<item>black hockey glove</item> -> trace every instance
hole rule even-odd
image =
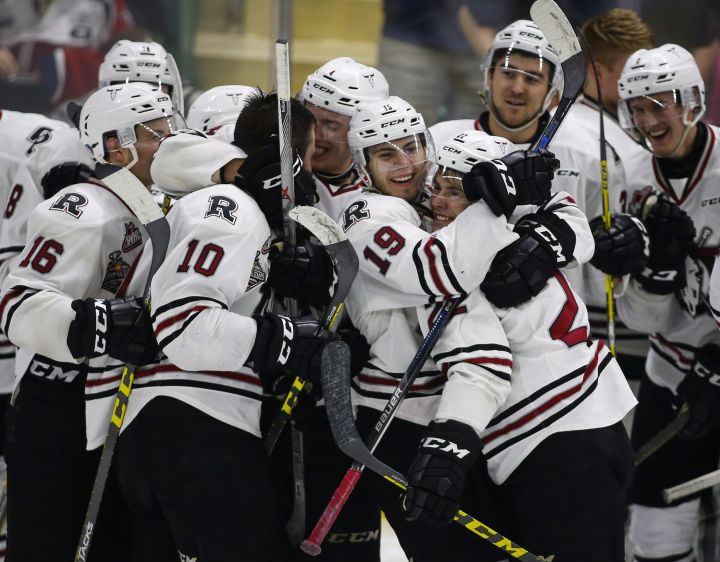
[[[48,199],[54,196],[58,192],[68,186],[85,182],[89,179],[94,176],[94,172],[91,168],[84,164],[75,162],[65,162],[52,167],[43,177],[41,181],[44,199]]]
[[[325,330],[320,329],[320,322],[310,317],[301,317],[291,318],[267,312],[262,316],[254,316],[257,326],[257,333],[251,356],[254,366],[254,370],[260,374],[264,387],[271,393],[282,393],[284,387],[287,383],[286,377],[300,376],[312,383],[314,392],[320,392],[321,386],[320,379],[321,355],[324,345],[334,339],[335,335]]]
[[[550,198],[551,183],[559,163],[552,153],[546,150],[541,150],[537,152],[517,151],[509,154],[500,159],[477,163],[462,179],[463,188],[468,201],[484,200],[496,216],[505,215],[508,219],[517,205],[542,203]]]
[[[506,308],[523,304],[539,293],[558,269],[566,265],[573,259],[575,244],[575,234],[567,224],[549,211],[540,212],[526,215],[515,225],[514,230],[520,234],[520,238],[499,252],[493,261],[490,269],[480,287],[489,301],[496,306]]]
[[[699,439],[703,437],[709,432],[720,427],[720,346],[713,344],[706,344],[696,352],[692,367],[678,387],[678,393],[687,403],[689,407],[689,418],[688,422],[681,432],[680,437],[686,439]]]
[[[296,299],[315,307],[319,308],[327,305],[330,299],[334,276],[333,265],[325,249],[320,245],[307,242],[294,248],[287,245],[280,251],[276,245],[272,247],[270,255],[271,266],[269,280],[270,285],[280,297]]]
[[[417,454],[408,471],[408,488],[404,503],[406,518],[411,521],[420,520],[437,524],[449,524],[458,509],[465,482],[466,474],[481,455],[482,446],[479,437],[471,426],[452,420],[440,423],[431,422],[425,435],[421,440]]]
[[[695,228],[692,220],[686,212],[677,205],[665,194],[655,194],[649,186],[633,195],[633,201],[629,207],[630,213],[642,220],[646,228],[650,241],[650,247],[648,263],[635,277],[643,288],[649,292],[657,294],[670,294],[682,288],[686,284],[685,269],[685,259],[693,245],[695,236]]]
[[[235,184],[254,199],[267,219],[269,226],[276,230],[281,230],[283,223],[282,204],[282,188],[279,147],[277,137],[273,136],[269,143],[248,155],[234,180]],[[295,205],[314,205],[318,200],[314,181],[310,173],[304,170],[300,157],[295,155],[293,165]]]
[[[68,347],[73,357],[78,358],[84,357],[90,358],[107,355],[122,362],[138,366],[148,364],[157,360],[159,349],[154,335],[151,321],[141,298],[126,297],[106,300],[88,298],[74,300],[71,305],[76,315],[69,328],[67,340]]]
[[[642,222],[638,219],[627,214],[613,213],[611,217],[611,226],[609,230],[605,230],[602,216],[596,217],[589,222],[595,242],[595,252],[591,260],[591,264],[604,273],[619,277],[627,274],[638,273],[646,266],[649,256],[649,238]]]

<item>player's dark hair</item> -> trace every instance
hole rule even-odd
[[[278,135],[278,120],[277,97],[276,92],[266,93],[258,88],[248,98],[236,122],[233,144],[244,150],[248,154],[260,148],[269,142],[271,135]],[[299,101],[292,97],[290,108],[291,112],[292,146],[301,156],[305,154],[309,145],[311,128],[315,125],[315,119],[311,112]]]

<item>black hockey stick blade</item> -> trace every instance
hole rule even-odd
[[[364,465],[372,471],[403,490],[407,490],[408,482],[405,476],[374,457],[358,434],[353,416],[349,380],[351,375],[349,347],[343,342],[333,342],[325,346],[322,354],[321,375],[323,390],[326,401],[326,409],[334,440],[341,450],[355,461]],[[526,562],[539,562],[543,560],[524,549],[462,510],[458,510],[454,517],[454,521],[509,554],[515,559]]]

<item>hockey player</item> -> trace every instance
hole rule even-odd
[[[553,150],[561,161],[555,188],[569,192],[590,219],[596,239],[596,254],[591,263],[597,267],[585,266],[568,275],[568,280],[587,305],[593,337],[608,339],[608,330],[604,272],[618,277],[641,269],[645,260],[643,234],[625,212],[623,203],[627,201],[627,195],[624,161],[647,153],[646,149],[621,128],[617,120],[617,80],[628,57],[639,49],[653,47],[651,29],[631,10],[614,8],[593,17],[584,24],[582,30],[595,62],[598,75],[597,82],[589,56],[586,62],[586,74],[582,92],[571,108],[553,140]],[[620,320],[615,319],[616,355],[626,375],[638,380],[641,376],[648,347],[646,335],[627,328]],[[624,234],[622,246],[608,243],[602,221],[603,207],[602,202],[600,150],[600,128],[598,103],[602,97],[609,198],[613,229]]]
[[[421,214],[427,211],[422,193],[434,147],[421,117],[406,101],[394,97],[362,105],[351,120],[349,143],[360,174],[366,177],[369,187],[352,202],[342,215],[342,225],[360,257],[360,270],[346,302],[350,318],[370,343],[370,358],[361,373],[353,378],[360,430],[370,430],[420,343],[415,307],[463,294],[479,286],[497,252],[519,239],[506,220],[517,203],[548,199],[553,162],[552,156],[513,153],[497,164],[483,163],[468,177],[474,202],[453,223],[431,234],[423,230]],[[403,471],[416,453],[416,446],[434,412],[446,378],[431,361],[422,370],[377,451],[381,459]],[[396,493],[384,483],[372,481],[375,494],[408,555],[417,560],[447,560],[451,547],[444,534],[430,533],[421,524],[408,524]],[[546,226],[567,234],[567,246],[556,251],[572,260],[576,245],[570,222],[591,250],[592,242],[585,218],[579,213],[569,213],[567,221],[550,219]],[[557,268],[556,252],[548,241],[534,244],[545,248],[551,262],[545,266]],[[501,168],[514,179],[518,199],[506,189]],[[584,250],[580,260],[589,258],[589,250]],[[529,252],[539,261],[541,253]]]
[[[563,81],[558,54],[549,44],[536,24],[529,20],[518,20],[498,32],[487,54],[484,65],[485,85],[482,94],[489,109],[475,120],[467,119],[442,122],[432,126],[430,130],[435,144],[440,145],[464,130],[475,129],[506,138],[518,146],[526,148],[539,137],[549,118],[547,111],[554,99],[561,92]]]
[[[78,131],[61,122],[40,115],[4,110],[0,112],[0,144],[3,148],[2,181],[0,188],[0,283],[20,260],[20,253],[26,243],[27,218],[35,206],[61,189],[90,177],[92,161],[89,151],[80,142]],[[0,424],[4,428],[4,411],[14,384],[15,372],[15,348],[0,329]],[[5,430],[0,438],[3,445],[0,450],[4,450]]]
[[[432,352],[438,368],[448,377],[436,410],[408,473],[410,485],[405,506],[412,518],[440,523],[451,521],[463,492],[463,471],[470,472],[472,492],[463,498],[463,508],[469,511],[475,505],[483,520],[537,554],[554,555],[560,560],[624,562],[625,495],[633,470],[631,444],[621,420],[636,402],[620,369],[603,342],[590,339],[587,310],[562,273],[557,271],[544,288],[526,304],[511,308],[492,307],[480,290],[474,289],[464,299]],[[438,150],[438,167],[430,188],[435,229],[449,225],[469,204],[462,189],[462,177],[479,161],[500,158],[515,148],[507,140],[472,130],[458,135]],[[565,202],[560,194],[528,215],[518,209],[517,232],[540,232],[538,219]],[[427,335],[439,304],[418,307],[422,335]],[[446,439],[470,454],[448,454],[436,439]],[[496,486],[490,495],[482,489],[486,468]],[[495,521],[490,514],[503,514]]]
[[[329,61],[307,77],[302,90],[302,97],[306,106],[313,114],[316,120],[316,145],[312,166],[316,181],[320,208],[333,219],[337,219],[346,206],[362,187],[362,178],[357,175],[347,141],[350,120],[360,103],[387,98],[389,94],[388,83],[380,71],[357,62],[348,57],[341,57]]]
[[[9,516],[8,558],[38,562],[73,557],[98,458],[86,452],[83,399],[86,373],[103,369],[105,353],[121,361],[143,362],[129,345],[140,329],[131,326],[143,305],[135,299],[112,299],[146,237],[143,228],[123,202],[99,181],[92,179],[67,187],[34,209],[28,222],[27,243],[21,254],[21,261],[5,280],[0,301],[0,316],[3,330],[18,349],[14,401],[8,416]],[[145,84],[126,84],[99,89],[87,100],[81,115],[81,140],[92,150],[94,160],[126,167],[146,187],[150,186],[149,166],[160,139],[170,132],[173,111],[168,95]],[[124,560],[124,549],[103,533],[117,523],[101,518],[89,560]],[[112,507],[112,494],[106,494],[104,515],[122,517],[122,512]],[[42,505],[43,509],[28,509],[28,505]]]
[[[654,49],[637,51],[627,60],[619,81],[620,119],[624,127],[641,138],[652,152],[628,166],[629,188],[638,188],[631,205],[633,212],[643,220],[651,241],[648,265],[631,278],[624,296],[619,301],[619,312],[631,327],[650,331],[650,350],[645,367],[647,375],[641,383],[632,435],[634,448],[644,444],[677,415],[677,406],[684,401],[689,407],[689,421],[680,434],[638,467],[636,481],[631,496],[632,508],[629,534],[636,560],[670,560],[688,562],[694,559],[693,547],[697,531],[700,499],[690,496],[668,507],[660,496],[663,489],[716,469],[720,452],[720,376],[720,335],[707,307],[708,275],[711,259],[717,255],[720,238],[716,187],[720,173],[720,131],[699,121],[706,109],[704,84],[692,55],[679,45],[669,44]]]
[[[226,85],[212,88],[202,93],[193,103],[188,111],[187,118],[187,126],[201,131],[206,134],[230,143],[234,138],[235,124],[248,96],[257,90],[254,88],[242,85]]]
[[[250,120],[257,111],[263,118],[239,128],[245,135],[238,144],[249,154],[233,183],[189,183],[168,186],[168,174],[157,175],[165,166],[182,167],[167,151],[185,134],[225,150],[228,144],[182,131],[165,142],[153,164],[153,175],[159,185],[177,195],[184,193],[168,215],[172,234],[168,254],[152,281],[154,333],[165,356],[160,364],[138,372],[117,455],[122,489],[140,525],[152,533],[158,551],[152,560],[198,559],[208,562],[234,560],[286,560],[282,530],[260,434],[260,411],[263,383],[270,387],[287,372],[301,373],[316,381],[319,354],[329,336],[318,329],[318,322],[307,318],[290,318],[265,311],[262,290],[270,271],[269,255],[275,229],[281,226],[281,200],[277,144],[266,144],[277,128],[277,98],[260,93],[249,98],[241,116]],[[311,160],[313,144],[313,117],[298,101],[292,107],[293,150]],[[315,190],[311,178],[298,164],[295,182],[299,202]],[[174,476],[168,479],[167,458],[179,459]],[[193,169],[182,177],[198,178]]]

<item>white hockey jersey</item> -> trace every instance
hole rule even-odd
[[[590,220],[602,215],[600,152],[599,112],[596,105],[581,95],[570,109],[551,144],[551,149],[560,161],[560,167],[555,173],[553,188],[569,192]],[[622,159],[631,160],[649,152],[633,141],[614,119],[605,113],[605,126],[610,212],[620,212],[627,197],[627,183]],[[575,270],[566,273],[573,290],[580,294],[588,309],[593,337],[607,339],[607,310],[605,290],[605,275],[589,263]],[[645,357],[648,349],[647,335],[630,329],[619,319],[615,319],[616,345],[619,353]]]
[[[688,290],[694,292],[694,316],[685,310],[676,295],[660,296],[646,293],[634,279],[630,281],[625,295],[618,299],[619,312],[629,326],[650,331],[650,350],[646,364],[647,375],[658,385],[674,390],[691,366],[697,349],[707,343],[720,343],[720,334],[707,306],[710,272],[713,268],[713,261],[720,251],[720,138],[720,128],[708,126],[708,136],[698,165],[690,177],[679,180],[669,180],[663,176],[656,159],[649,154],[628,164],[629,193],[648,185],[667,194],[692,218],[699,238],[704,237],[702,247],[693,249],[686,263]]]
[[[168,396],[184,402],[223,422],[258,436],[262,387],[258,375],[246,364],[255,340],[256,324],[251,317],[261,299],[260,289],[268,274],[271,233],[262,213],[254,201],[235,186],[222,184],[201,189],[183,197],[174,204],[168,216],[171,229],[171,237],[167,256],[152,281],[152,318],[156,337],[165,357],[160,364],[146,366],[137,370],[131,399],[127,410],[123,429],[128,427],[147,403],[157,396]],[[90,393],[86,393],[87,405],[88,447],[101,443],[112,403],[107,390],[117,389],[119,370],[114,373],[106,372]],[[138,278],[131,281],[127,294],[139,294],[145,281],[152,252],[147,247],[138,267]]]
[[[447,379],[434,419],[452,419],[469,424],[479,430],[490,476],[500,485],[534,448],[550,435],[558,432],[604,427],[620,421],[634,405],[636,401],[619,366],[603,343],[591,340],[586,307],[562,274],[558,273],[537,296],[520,306],[504,309],[490,305],[481,291],[475,289],[463,300],[431,354]],[[433,319],[433,307],[419,308],[420,324],[426,336]],[[495,325],[499,321],[507,343],[502,346]]]
[[[358,177],[346,185],[336,185],[319,177],[315,173],[312,178],[314,179],[319,200],[315,206],[321,210],[335,221],[340,222],[342,214],[349,204],[361,191],[365,184],[362,178]]]
[[[452,224],[432,234],[420,229],[421,220],[416,210],[408,203],[400,199],[365,191],[345,210],[341,224],[360,258],[360,269],[346,302],[348,312],[354,324],[367,339],[370,346],[370,358],[365,368],[353,381],[355,404],[382,409],[419,347],[423,337],[419,330],[416,307],[441,301],[472,290],[482,281],[497,251],[518,238],[504,217],[498,218],[481,202],[473,204],[463,211]],[[446,378],[432,361],[427,361],[398,411],[398,417],[424,425],[431,421]],[[566,194],[559,194],[547,205],[556,207],[577,234],[576,257],[580,262],[589,260],[594,247],[586,219],[575,205],[565,201]]]
[[[2,217],[0,224],[0,286],[7,276],[11,268],[15,266],[19,260],[19,255],[24,246],[25,238],[25,221],[20,222],[11,220],[17,213],[27,217],[30,210],[22,208],[30,199],[23,196],[26,190],[35,190],[33,182],[25,166],[17,159],[0,152],[0,210]],[[11,392],[13,385],[16,348],[0,330],[0,395]],[[21,232],[17,232],[18,227],[22,227]]]
[[[28,218],[34,207],[43,201],[41,182],[45,174],[54,166],[67,161],[75,161],[93,167],[90,154],[80,141],[78,131],[61,122],[46,117],[42,115],[4,110],[0,112],[0,144],[3,148],[1,165],[0,210],[2,217],[0,224],[0,284],[4,280],[8,272],[19,260],[19,254],[25,245]],[[11,390],[15,372],[13,347],[4,335],[0,334],[0,393]]]
[[[19,265],[12,270],[4,281],[0,301],[0,318],[3,330],[11,341],[18,346],[15,385],[27,374],[62,383],[84,382],[85,365],[73,358],[67,346],[68,328],[75,316],[70,304],[75,299],[90,297],[108,299],[114,296],[140,250],[146,235],[143,226],[119,198],[99,182],[71,185],[35,208],[28,221],[28,241],[21,253]]]

